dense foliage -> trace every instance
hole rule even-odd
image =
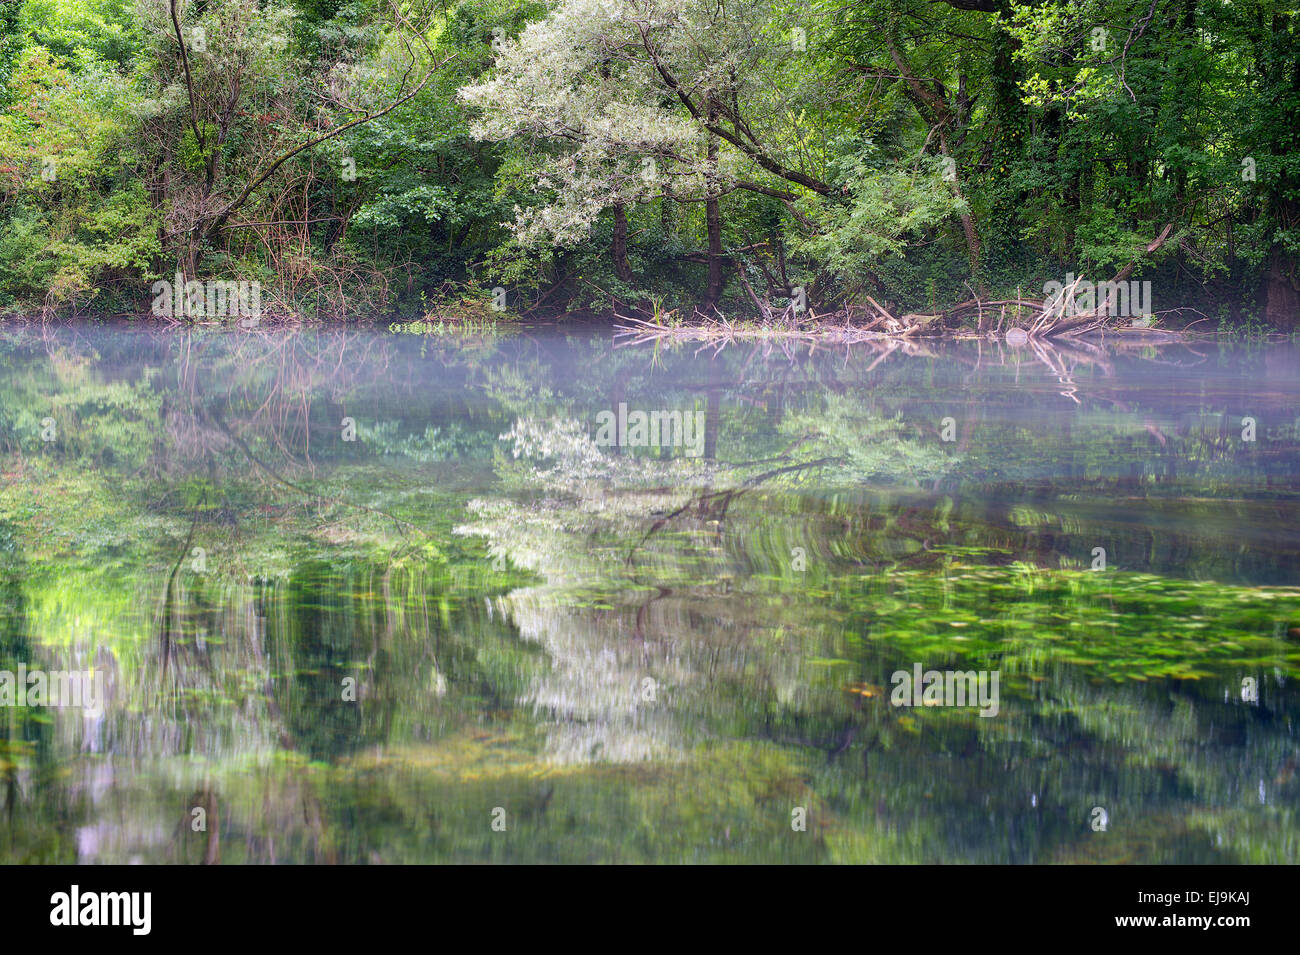
[[[145,311],[157,279],[257,280],[270,310],[305,316],[481,304],[500,286],[512,312],[565,307],[738,305],[803,297],[818,311],[869,295],[908,310],[999,292],[1032,294],[1069,274],[1152,280],[1156,310],[1185,318],[1229,312],[1290,329],[1300,308],[1300,23],[1287,0],[817,0],[808,4],[766,0],[188,0],[8,0],[0,4],[0,311]]]

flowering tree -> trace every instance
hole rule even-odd
[[[497,69],[481,82],[461,89],[461,97],[482,110],[473,134],[488,140],[523,139],[539,161],[538,189],[545,201],[517,211],[515,227],[522,243],[574,244],[586,236],[597,217],[612,207],[615,216],[614,257],[619,270],[627,236],[623,206],[653,200],[704,203],[709,245],[709,301],[719,297],[723,285],[720,197],[739,189],[781,200],[793,213],[800,197],[838,192],[824,179],[823,156],[808,144],[802,113],[818,89],[807,63],[805,32],[767,0],[720,4],[703,0],[562,0],[547,18],[526,28],[516,41],[498,37]]]

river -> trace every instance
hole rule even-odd
[[[1248,863],[1300,861],[1300,690],[1300,348],[1278,341],[1005,346],[985,341],[838,346],[617,341],[601,326],[513,328],[467,336],[360,329],[219,331],[112,325],[0,328],[0,673],[83,674],[99,706],[0,698],[0,862],[109,863],[719,862]]]

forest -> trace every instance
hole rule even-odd
[[[1051,284],[1150,282],[1141,321],[1292,332],[1300,312],[1300,24],[1289,0],[813,0],[458,0],[5,0],[0,3],[0,315],[162,317],[207,322],[234,311],[172,297],[171,288],[196,281],[258,290],[257,313],[295,320],[351,320],[393,315],[501,318],[594,314],[857,320],[861,317],[940,312],[965,302],[970,323],[980,303],[1040,303]]]

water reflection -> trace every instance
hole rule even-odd
[[[1300,352],[1289,346],[895,344],[826,350],[763,342],[617,345],[605,334],[532,331],[464,340],[351,332],[165,333],[133,329],[49,329],[0,335],[0,669],[102,670],[109,704],[101,717],[61,708],[0,707],[0,858],[7,862],[814,861],[1296,862],[1295,677],[1300,664],[1296,463]],[[913,666],[1001,672],[1000,711],[890,705],[890,674]],[[700,454],[674,441],[598,440],[600,413],[699,414]],[[1093,808],[1105,807],[1107,831],[1090,828]]]

